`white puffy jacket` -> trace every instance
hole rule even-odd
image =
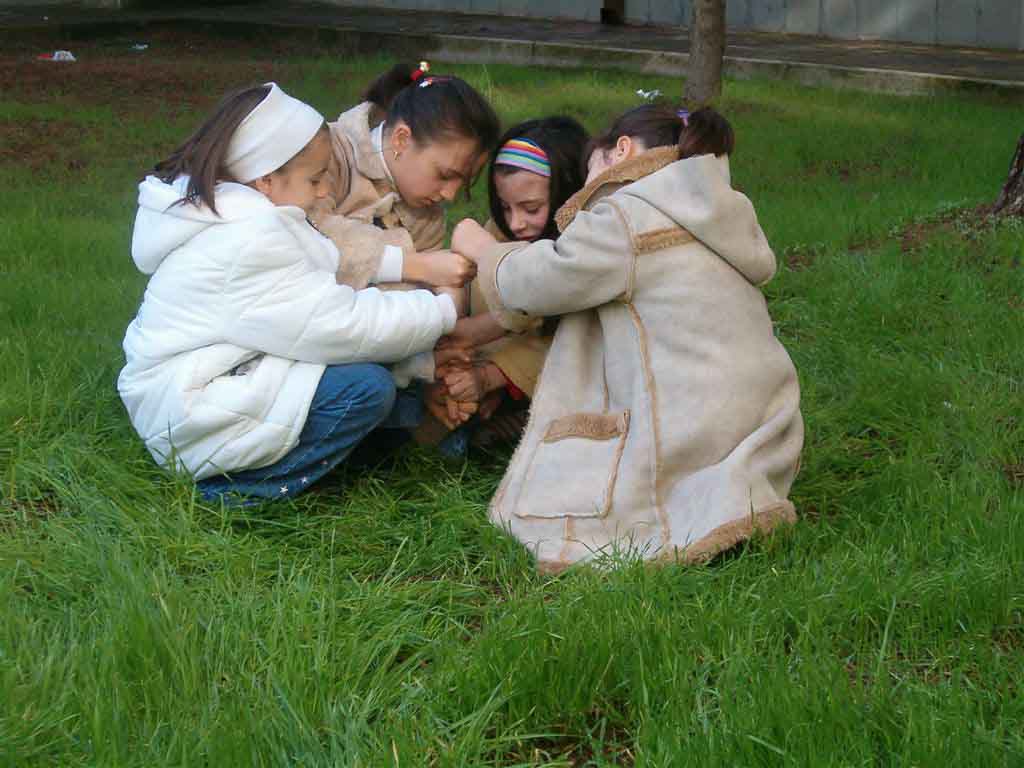
[[[141,272],[151,275],[141,307],[123,339],[126,361],[117,386],[133,425],[158,463],[184,469],[198,479],[228,471],[270,465],[294,448],[325,365],[364,361],[391,363],[430,349],[455,323],[452,300],[423,290],[383,293],[374,288],[357,291],[335,282],[340,256],[334,245],[309,225],[301,208],[274,205],[262,194],[242,184],[220,183],[215,190],[217,214],[205,206],[179,204],[189,179],[182,176],[170,185],[151,176],[139,185],[139,207],[133,232],[132,257]]]

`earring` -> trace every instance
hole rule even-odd
[[[402,153],[394,149],[393,153],[393,157],[396,161],[400,158],[401,154]]]

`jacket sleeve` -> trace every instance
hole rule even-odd
[[[293,234],[279,229],[245,245],[235,257],[222,298],[226,305],[226,342],[295,360],[326,364],[367,361],[386,363],[398,361],[432,348],[440,336],[454,327],[455,313],[449,297],[438,297],[426,290],[382,292],[375,288],[356,290],[336,282],[334,273],[314,269],[306,259],[300,243]]]
[[[627,224],[618,206],[612,200],[601,200],[592,210],[579,213],[562,235],[555,241],[543,240],[532,243],[510,243],[494,245],[479,262],[478,278],[487,303],[507,328],[507,319],[502,318],[503,312],[544,316],[559,315],[595,307],[629,293],[633,272],[634,254]]]
[[[348,285],[358,290],[376,282],[380,271],[385,247],[391,245],[401,248],[404,260],[413,248],[410,234],[405,229],[385,229],[358,219],[337,214],[318,214],[314,220],[319,231],[332,240],[340,252],[339,268],[336,277],[338,283]]]
[[[310,217],[318,229],[335,243],[341,253],[337,281],[357,289],[365,288],[373,282],[380,269],[385,242],[375,234],[380,231],[372,222],[338,213],[338,208],[350,194],[352,183],[352,170],[345,147],[348,140],[338,123],[329,123],[332,150],[325,179],[328,194],[317,202]]]
[[[543,318],[509,310],[502,306],[493,289],[489,291],[481,285],[485,282],[492,283],[493,281],[481,279],[479,275],[470,285],[470,301],[472,314],[476,314],[481,311],[489,311],[505,330],[515,334],[536,333],[541,327],[543,323]],[[488,219],[484,226],[485,230],[501,244],[510,244],[509,240],[501,231],[493,219]]]

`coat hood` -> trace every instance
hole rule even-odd
[[[555,217],[562,231],[579,211],[600,197],[616,191],[640,199],[688,231],[743,275],[753,285],[760,285],[771,279],[776,269],[775,257],[759,224],[753,206],[747,197],[731,187],[728,157],[705,155],[678,160],[676,147],[664,147],[645,152],[602,173],[566,202]]]
[[[180,176],[170,184],[150,175],[139,185],[138,206],[132,237],[132,257],[139,270],[148,275],[153,274],[167,255],[199,234],[210,226],[255,215],[275,207],[266,197],[256,190],[238,183],[222,182],[217,185],[215,192],[218,214],[206,206],[179,202],[185,195],[189,180],[189,176]]]

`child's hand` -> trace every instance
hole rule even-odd
[[[459,401],[449,397],[446,402],[449,420],[454,423],[456,427],[469,420],[478,409],[478,403],[471,401]]]
[[[450,397],[460,401],[480,402],[489,392],[502,389],[505,385],[505,378],[503,373],[494,363],[485,362],[468,369],[460,368],[445,374],[444,381]]]
[[[435,373],[435,379],[440,380],[448,373],[458,369],[468,368],[472,366],[472,355],[470,350],[464,346],[446,342],[443,337],[434,351]]]
[[[430,252],[418,253],[408,258],[402,274],[405,279],[437,287],[463,286],[476,276],[476,264],[461,255],[450,250],[439,250]]]
[[[455,418],[453,419],[448,407],[449,399],[443,382],[438,382],[427,386],[424,396],[424,404],[428,411],[450,431],[458,427],[462,422],[458,419],[457,408]]]
[[[464,401],[479,402],[484,395],[484,384],[480,366],[466,369],[459,369],[451,371],[444,376],[444,383],[449,393],[450,397],[458,401]]]
[[[452,249],[474,262],[478,262],[485,250],[497,243],[496,239],[485,230],[482,226],[472,219],[462,219],[454,229],[452,237]]]

